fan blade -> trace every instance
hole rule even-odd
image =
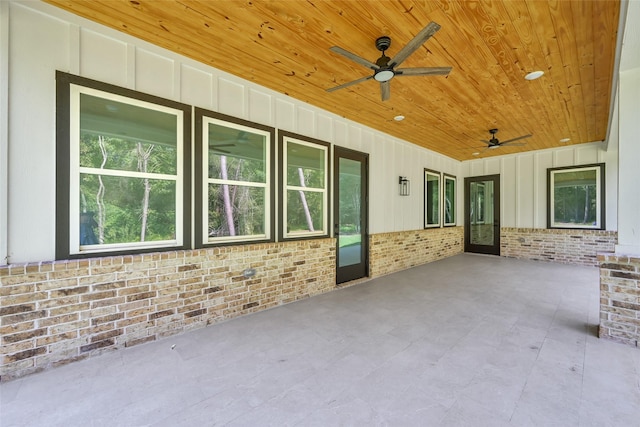
[[[340,85],[332,88],[326,89],[327,92],[331,92],[360,83],[373,78],[373,76],[368,76]]]
[[[387,81],[385,82],[381,82],[380,84],[382,101],[387,101],[390,97],[390,83],[391,82]]]
[[[392,58],[388,64],[388,66],[392,68],[400,64],[432,36],[441,28],[440,25],[434,22],[431,22],[423,29]]]
[[[511,142],[504,142],[506,143],[501,143],[498,145],[503,146],[507,145],[512,147],[519,146],[523,146],[527,144],[525,143],[515,143],[515,144]]]
[[[215,141],[213,141],[218,143],[211,145],[212,146],[221,147],[230,146],[234,146],[238,143],[244,143],[248,142],[248,136],[246,131],[240,131],[237,136],[236,138],[232,138],[223,140]]]
[[[374,63],[371,62],[352,53],[347,51],[344,49],[337,46],[334,46],[329,49],[334,52],[344,56],[349,59],[364,66],[373,70],[378,70],[380,67]]]
[[[231,153],[231,152],[227,150],[221,149],[214,147],[210,147],[210,150],[216,152],[223,153],[227,153],[227,154]]]
[[[504,145],[512,142],[515,141],[526,138],[533,136],[530,134],[526,134],[528,135],[525,135],[515,138],[505,141],[501,142],[500,146],[501,145]]]
[[[453,67],[417,67],[415,68],[408,68],[395,70],[395,75],[398,76],[409,76],[432,75],[448,75]]]

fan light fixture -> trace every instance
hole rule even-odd
[[[488,150],[492,150],[506,145],[515,146],[519,146],[526,145],[523,143],[514,143],[514,142],[522,139],[531,137],[531,134],[524,135],[501,142],[496,136],[499,129],[495,128],[489,130],[491,137],[489,140],[480,140],[488,146],[482,151]]]
[[[390,98],[390,86],[389,81],[396,76],[424,76],[447,75],[451,72],[451,67],[430,67],[398,68],[402,62],[419,48],[440,29],[440,25],[434,22],[431,22],[424,28],[412,39],[392,58],[385,55],[386,50],[391,46],[391,38],[387,36],[378,37],[375,42],[376,49],[383,53],[374,63],[337,46],[332,46],[330,50],[347,58],[374,71],[374,73],[356,80],[348,82],[325,90],[331,92],[373,79],[380,83],[381,98],[383,102]]]
[[[378,72],[374,75],[374,79],[380,82],[386,82],[392,79],[395,75],[393,71],[391,70],[382,70]]]

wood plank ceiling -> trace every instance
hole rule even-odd
[[[273,1],[121,0],[45,0],[46,2],[105,25],[410,142],[460,160],[604,140],[607,132],[620,5],[618,1],[515,1],[391,1],[277,0]],[[442,28],[404,62],[400,68],[452,66],[449,76],[398,76],[392,79],[390,100],[382,102],[379,83],[372,79],[328,94],[327,89],[374,73],[370,70],[328,49],[334,44],[374,63],[381,53],[375,47],[375,39],[386,34],[393,41],[386,55],[392,57],[432,20]],[[490,128],[498,128],[501,141],[532,133],[521,147],[504,146],[494,150],[484,150]],[[533,81],[524,80],[526,73],[542,70],[545,76]],[[393,121],[398,114],[406,117],[405,121]]]

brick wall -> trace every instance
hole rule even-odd
[[[321,239],[296,242],[235,246],[198,250],[4,266],[0,266],[0,350],[2,356],[0,379],[5,380],[88,357],[106,351],[143,343],[322,293],[335,289],[335,239]],[[502,228],[501,232],[502,256],[587,265],[597,264],[596,252],[613,251],[617,233],[606,231]],[[370,277],[377,277],[461,253],[463,249],[463,226],[370,235]],[[602,292],[600,336],[637,344],[640,327],[640,260],[636,258],[615,258],[608,254],[600,259]],[[243,271],[248,268],[256,269],[255,277],[244,278]]]
[[[2,363],[0,369],[0,379],[5,380],[88,357],[105,351],[146,342],[329,291],[335,288],[335,239],[226,247],[211,249],[28,264],[0,267],[0,326]],[[254,277],[244,278],[243,271],[248,268],[257,269]]]
[[[370,273],[371,277],[377,277],[461,253],[464,248],[464,236],[463,227],[446,227],[439,228],[401,232],[375,234],[370,236]]]
[[[639,347],[640,339],[640,257],[631,257],[612,254],[600,254],[598,258],[600,269],[600,314],[599,337],[605,338]]]
[[[6,380],[89,357],[103,352],[151,341],[329,291],[335,289],[335,239],[321,239],[296,242],[234,246],[197,250],[15,265],[0,266],[0,353],[2,357],[0,380]],[[460,253],[463,247],[463,227],[446,228],[370,235],[370,277],[376,277]],[[248,268],[256,269],[255,277],[244,278],[243,271]]]
[[[617,240],[617,232],[613,231],[591,230],[532,229],[528,228],[501,228],[501,256],[523,259],[549,261],[559,263],[594,266],[598,265],[598,253],[614,251]]]

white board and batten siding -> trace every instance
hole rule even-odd
[[[603,148],[603,143],[597,143],[574,145],[556,149],[534,151],[485,159],[480,159],[462,162],[462,176],[478,176],[500,174],[501,193],[501,227],[546,228],[547,214],[547,168],[574,166],[598,163],[605,163],[606,180],[605,178],[606,230],[617,230],[617,171],[618,153],[612,149],[612,143],[607,152]]]
[[[546,168],[602,162],[606,163],[606,225],[609,230],[616,230],[617,198],[617,144],[609,142],[609,151],[604,151],[603,144],[596,143],[460,162],[377,131],[274,91],[76,16],[41,2],[10,1],[0,4],[0,32],[3,73],[0,90],[1,122],[0,151],[9,155],[0,165],[7,169],[0,176],[0,263],[31,262],[53,260],[55,249],[55,71],[59,70],[162,97],[322,140],[340,146],[368,153],[370,157],[369,182],[369,232],[376,233],[413,230],[423,228],[423,169],[427,168],[457,176],[457,224],[463,225],[463,177],[500,174],[502,199],[501,214],[503,227],[545,228],[546,224]],[[411,196],[399,196],[398,176],[406,176],[411,181]]]
[[[6,221],[0,222],[0,254],[7,254],[9,263],[53,260],[55,251],[55,104],[55,74],[58,70],[162,97],[326,141],[340,146],[370,153],[370,233],[377,233],[420,229],[423,225],[423,168],[429,168],[458,176],[461,184],[461,162],[421,148],[253,83],[192,60],[40,2],[9,1],[2,4],[2,54],[8,58],[7,90],[1,92],[7,107],[4,113],[9,129],[5,145],[9,154],[7,174],[0,175],[0,185],[10,186],[1,203],[6,212]],[[401,197],[398,191],[398,177],[402,175],[411,179],[411,197]]]

